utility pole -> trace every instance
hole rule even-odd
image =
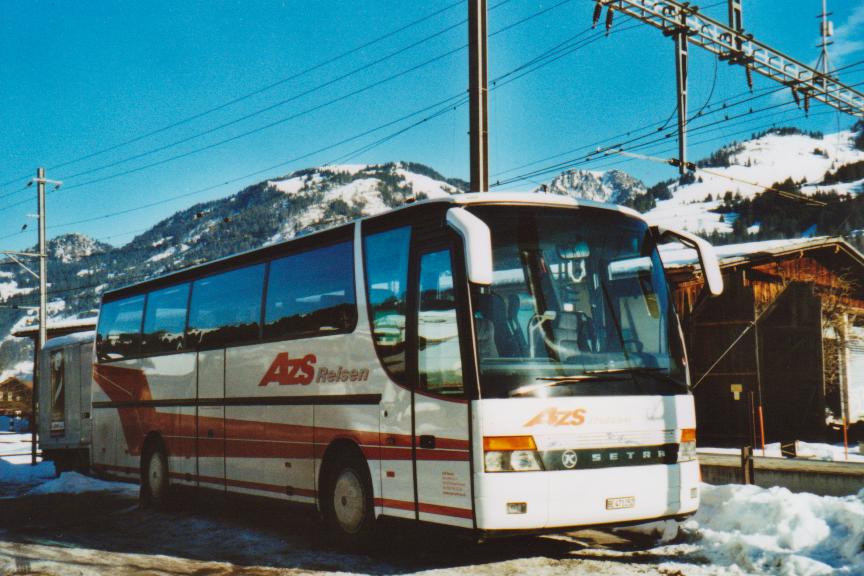
[[[32,275],[37,277],[39,284],[39,302],[38,313],[39,327],[38,338],[34,355],[33,388],[31,411],[31,428],[32,432],[31,449],[31,464],[36,464],[37,454],[37,412],[38,408],[37,401],[39,386],[39,367],[41,360],[42,351],[47,340],[47,260],[46,237],[46,183],[52,183],[57,190],[63,183],[46,179],[44,168],[39,167],[35,178],[28,183],[30,187],[35,181],[37,185],[38,209],[38,253],[16,252],[3,252]],[[16,257],[37,257],[39,261],[39,271],[38,275]]]
[[[487,97],[487,63],[488,59],[487,44],[487,0],[468,0],[469,4],[468,30],[469,36],[469,109],[470,171],[470,192],[488,192],[488,120]]]
[[[677,106],[678,130],[679,174],[683,176],[687,172],[686,163],[686,151],[687,147],[686,130],[688,107],[687,95],[688,87],[688,31],[686,25],[686,12],[681,12],[681,27],[674,32],[675,60],[676,68],[676,84]]]
[[[37,349],[34,355],[34,383],[32,412],[33,424],[32,428],[31,463],[36,464],[38,422],[37,417],[37,386],[39,369],[42,359],[42,355],[47,339],[47,269],[45,209],[45,171],[44,167],[38,167],[37,172],[38,218],[39,283],[39,329]]]

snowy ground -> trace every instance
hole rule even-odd
[[[0,573],[79,574],[342,574],[514,575],[519,574],[649,574],[682,575],[761,574],[806,575],[837,574],[864,575],[864,489],[856,496],[842,498],[795,494],[781,488],[764,489],[753,486],[702,486],[702,508],[679,532],[669,523],[616,532],[581,531],[557,536],[508,539],[476,546],[446,533],[425,529],[386,528],[378,546],[368,555],[339,553],[324,541],[315,516],[305,512],[255,508],[191,498],[169,513],[138,509],[136,485],[106,482],[69,472],[55,479],[50,464],[28,465],[0,460]]]
[[[799,440],[797,446],[797,458],[811,460],[843,462],[853,462],[864,463],[864,454],[857,443],[848,445],[848,453],[842,444],[807,443]],[[756,456],[760,456],[782,458],[780,447],[780,443],[766,444],[764,455],[761,448],[756,448],[754,452]],[[740,454],[740,448],[726,448],[700,447],[697,452],[709,454]]]

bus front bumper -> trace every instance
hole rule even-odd
[[[677,464],[571,471],[480,473],[475,476],[477,529],[482,531],[515,530],[552,530],[589,526],[629,524],[685,516],[694,512],[699,504],[699,470],[697,460]]]

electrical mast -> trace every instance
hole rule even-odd
[[[822,0],[822,12],[819,17],[821,19],[820,30],[821,41],[819,45],[820,51],[820,55],[817,61],[816,68],[827,78],[830,73],[830,66],[828,48],[833,42],[828,39],[833,35],[833,23],[827,18],[832,14],[827,11],[827,0]]]
[[[678,114],[679,158],[677,162],[682,173],[687,167],[685,152],[686,145],[687,45],[691,44],[709,51],[730,64],[744,67],[751,88],[753,71],[789,87],[796,102],[803,101],[804,110],[808,112],[812,98],[845,113],[864,118],[864,94],[831,76],[827,55],[828,38],[834,33],[823,0],[822,29],[822,56],[815,69],[757,40],[743,29],[742,0],[728,0],[729,25],[724,24],[701,13],[698,6],[674,0],[594,0],[596,4],[593,23],[598,23],[603,6],[607,8],[607,30],[611,25],[613,11],[618,11],[656,28],[675,40]]]
[[[469,109],[470,171],[470,192],[488,192],[488,121],[487,98],[487,0],[468,0],[469,4],[468,32],[469,36]]]

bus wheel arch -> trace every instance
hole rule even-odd
[[[369,544],[374,531],[375,518],[374,501],[374,492],[369,464],[358,444],[348,438],[341,438],[333,441],[328,447],[324,454],[319,475],[319,507],[328,533],[334,537],[340,545],[352,548],[363,547]]]
[[[160,509],[166,508],[169,492],[169,473],[167,451],[164,440],[158,432],[150,432],[144,440],[141,451],[140,470],[141,479],[140,498],[142,506]]]

